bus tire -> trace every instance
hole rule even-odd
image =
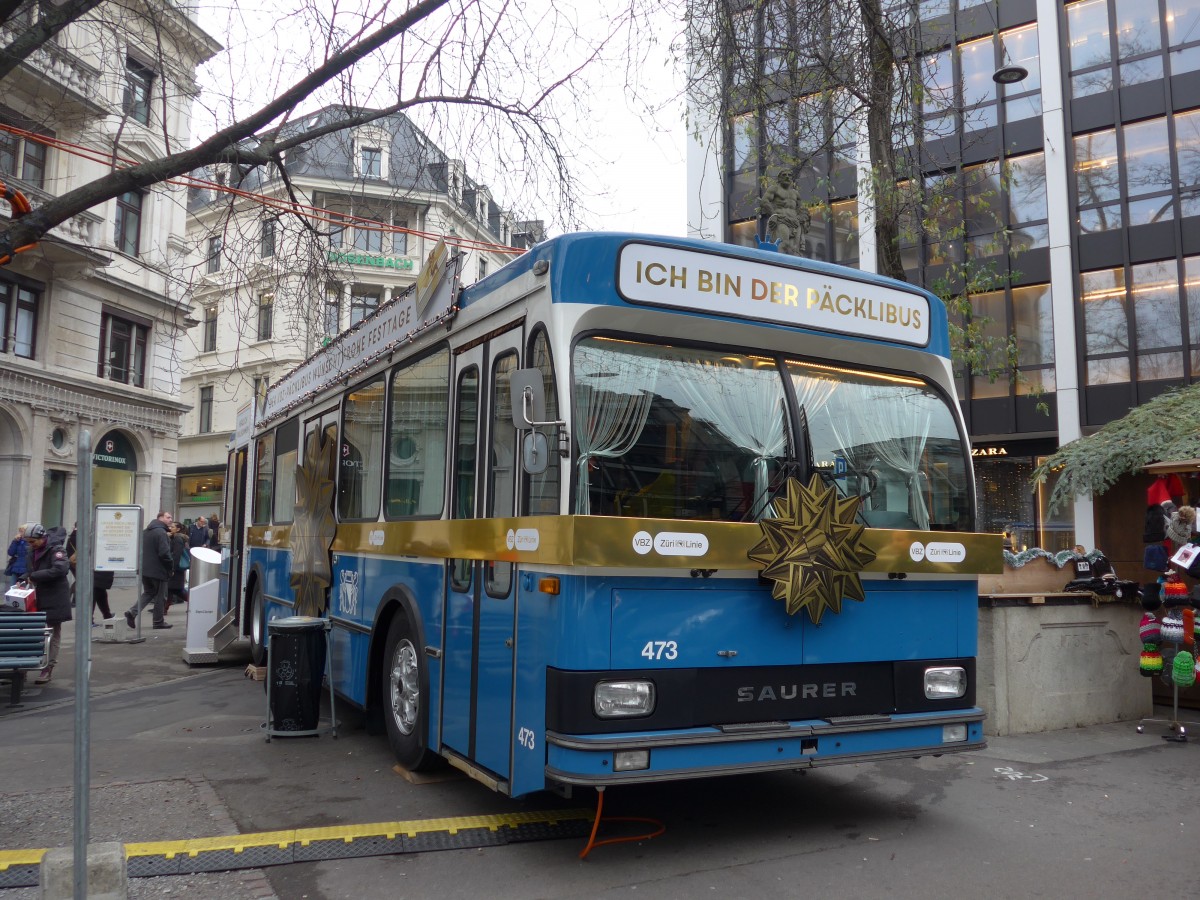
[[[383,713],[390,746],[398,763],[410,771],[423,771],[433,766],[438,758],[425,747],[424,734],[427,728],[428,674],[414,630],[405,614],[399,611],[391,621],[385,646],[381,691]]]
[[[251,656],[253,664],[260,667],[266,665],[267,655],[267,634],[265,608],[260,587],[256,581],[252,590],[248,613],[250,622],[250,642]]]

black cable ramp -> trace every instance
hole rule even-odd
[[[587,837],[595,812],[587,809],[571,809],[295,829],[183,840],[125,843],[128,877],[148,877],[259,868],[303,862],[497,846],[515,843]],[[0,888],[38,886],[40,861],[46,848],[25,850],[0,850]]]

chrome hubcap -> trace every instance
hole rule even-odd
[[[414,646],[406,637],[397,644],[391,660],[389,679],[390,704],[394,721],[400,732],[406,735],[411,734],[416,726],[420,699],[418,656]]]

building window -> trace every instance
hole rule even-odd
[[[206,273],[211,274],[219,272],[221,267],[222,239],[219,235],[208,238],[208,247],[206,259]]]
[[[354,226],[354,245],[357,250],[368,252],[383,253],[383,234],[382,229],[384,223],[376,219],[364,219]]]
[[[272,339],[273,319],[273,305],[274,297],[273,293],[267,292],[259,295],[258,304],[257,341],[263,341]]]
[[[44,187],[47,158],[47,149],[45,145],[8,132],[0,132],[0,173],[19,179],[32,186]],[[0,117],[0,120],[8,121],[8,117]]]
[[[325,299],[323,313],[323,334],[332,337],[340,332],[340,318],[342,289],[340,285],[332,284],[326,287]]]
[[[198,433],[203,434],[211,433],[213,429],[212,419],[213,407],[213,396],[214,390],[212,386],[207,386],[199,388],[199,399],[198,410],[199,414]]]
[[[217,348],[217,329],[218,307],[215,303],[206,307],[204,311],[203,336],[202,352],[214,352]]]
[[[481,256],[478,262],[478,278],[482,279],[488,275],[488,263],[487,259]]]
[[[273,219],[267,219],[262,222],[262,228],[260,244],[260,256],[265,258],[274,256],[276,252],[276,232],[277,220]]]
[[[360,174],[365,177],[381,177],[382,173],[382,150],[378,147],[362,147],[360,150]]]
[[[397,255],[405,255],[408,253],[407,240],[408,235],[406,230],[409,223],[405,220],[395,222],[395,227],[402,230],[392,232],[392,252]]]
[[[378,289],[355,287],[351,293],[350,326],[352,327],[375,311],[379,307],[380,295]]]
[[[0,353],[11,353],[16,356],[29,359],[34,359],[38,310],[40,303],[40,291],[0,279]]]
[[[130,191],[118,196],[116,203],[115,232],[114,242],[119,251],[131,256],[137,256],[139,252],[141,223],[143,203],[143,195],[137,191]]]
[[[255,411],[261,409],[265,400],[266,393],[269,385],[269,380],[268,376],[255,376],[253,379],[253,407]]]
[[[145,383],[149,329],[148,325],[128,320],[106,312],[102,317],[99,354],[98,377],[143,388]]]
[[[152,70],[132,58],[126,60],[126,78],[124,92],[124,111],[131,118],[143,124],[149,124],[151,95],[154,74]]]

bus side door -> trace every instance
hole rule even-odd
[[[512,714],[516,571],[513,563],[493,559],[450,559],[445,622],[445,662],[442,725],[442,744],[508,780],[512,747]],[[518,326],[455,358],[455,473],[451,499],[454,518],[501,518],[515,515],[518,477],[517,437],[509,406],[509,379],[518,366],[522,332]],[[504,547],[504,534],[486,536],[498,550]]]

